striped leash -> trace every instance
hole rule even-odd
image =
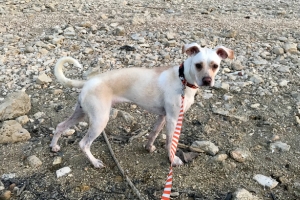
[[[181,97],[181,106],[179,115],[175,130],[173,135],[171,147],[171,163],[168,176],[167,179],[164,189],[164,191],[161,200],[169,200],[170,198],[171,190],[172,186],[173,174],[172,164],[174,160],[175,155],[179,139],[182,125],[183,119],[184,110],[183,112],[184,96],[184,94],[182,94]]]

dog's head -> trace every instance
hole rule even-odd
[[[187,44],[182,47],[183,53],[188,53],[186,54],[190,57],[184,62],[184,66],[189,68],[188,72],[191,79],[194,79],[194,82],[199,86],[213,86],[215,81],[215,76],[219,70],[221,61],[227,58],[233,59],[234,55],[233,51],[223,46],[219,46],[213,49],[201,48],[196,42],[191,44]]]

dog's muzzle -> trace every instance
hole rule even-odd
[[[212,81],[211,77],[204,77],[202,80],[204,86],[210,86],[210,85]]]

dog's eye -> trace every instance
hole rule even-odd
[[[202,63],[198,63],[195,65],[198,70],[201,70],[203,66],[202,67]]]
[[[217,69],[218,67],[217,63],[216,65],[215,63],[213,66],[214,69]]]

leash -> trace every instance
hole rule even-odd
[[[171,148],[171,153],[170,160],[171,158],[171,163],[169,171],[162,196],[161,200],[169,200],[170,198],[171,191],[173,178],[173,171],[172,164],[174,160],[175,155],[179,139],[182,125],[184,112],[183,106],[184,104],[184,100],[185,90],[186,86],[190,87],[194,89],[197,89],[198,87],[187,82],[184,76],[184,67],[183,63],[182,63],[179,68],[179,77],[182,83],[181,103],[180,111],[177,122],[176,126],[172,139]]]

